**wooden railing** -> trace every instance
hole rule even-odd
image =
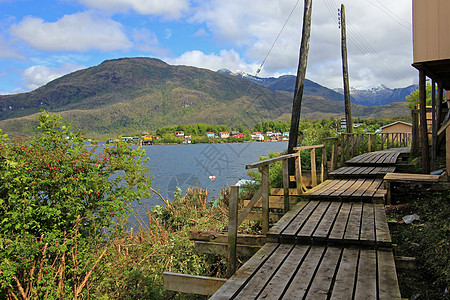
[[[341,163],[343,163],[347,160],[355,156],[369,152],[387,149],[397,147],[405,147],[411,145],[411,133],[342,133],[340,147]]]

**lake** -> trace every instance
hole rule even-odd
[[[277,152],[281,152],[287,149],[287,142],[253,142],[251,143],[236,143],[181,145],[161,145],[143,146],[149,159],[147,165],[153,178],[152,183],[152,187],[161,193],[165,199],[172,200],[176,187],[180,187],[183,195],[188,187],[199,187],[206,188],[209,194],[208,200],[218,198],[221,188],[235,184],[239,179],[249,179],[245,165],[259,161],[259,156],[268,155],[269,151]],[[164,202],[156,195],[153,197],[142,201],[143,206],[137,210],[151,209],[154,205],[163,203]],[[215,180],[211,180],[209,176],[215,176]]]

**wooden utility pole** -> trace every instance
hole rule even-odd
[[[349,86],[348,63],[347,58],[346,31],[345,12],[344,4],[341,4],[340,14],[341,40],[342,63],[343,69],[343,77],[344,93],[345,105],[346,127],[346,133],[352,133],[353,125],[352,123],[351,112],[350,89]]]
[[[301,112],[301,107],[304,85],[307,63],[307,59],[309,50],[309,46],[311,26],[312,4],[312,0],[305,0],[304,7],[303,26],[298,69],[292,109],[291,121],[289,138],[288,149],[289,154],[294,152],[294,147],[296,147],[298,142],[298,130]],[[295,169],[295,160],[291,159],[289,162],[289,174],[293,176]]]

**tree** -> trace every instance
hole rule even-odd
[[[418,89],[414,91],[409,94],[411,95],[406,96],[407,103],[405,104],[409,107],[407,108],[414,109],[419,103],[419,91]],[[431,84],[428,83],[426,87],[426,105],[431,105],[431,101],[432,89]]]
[[[149,196],[150,178],[144,164],[144,151],[139,149],[134,150],[125,143],[110,144],[100,149],[88,150],[84,145],[84,139],[79,132],[74,133],[69,126],[61,125],[61,118],[43,112],[38,117],[40,134],[28,141],[16,140],[10,141],[6,135],[0,135],[0,298],[8,297],[13,298],[14,292],[24,287],[36,298],[60,298],[66,290],[76,286],[69,294],[76,298],[83,286],[82,280],[88,277],[88,270],[94,267],[100,247],[110,236],[121,232],[131,209],[128,203]]]

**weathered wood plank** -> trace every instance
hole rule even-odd
[[[223,243],[207,242],[199,241],[195,241],[195,251],[201,253],[207,254],[224,255],[228,255],[228,245]],[[254,255],[261,247],[260,245],[236,245],[236,255],[243,257],[250,257]]]
[[[355,299],[377,299],[377,271],[376,254],[375,250],[370,250],[364,249],[360,250],[360,254],[359,261],[357,278],[355,292]]]
[[[217,278],[200,276],[189,275],[169,272],[164,272],[163,275],[164,289],[166,290],[175,291],[183,293],[203,295],[209,296],[215,293],[226,281],[226,279]]]
[[[239,291],[241,287],[255,272],[272,254],[275,251],[279,244],[272,243],[268,243],[263,247],[250,259],[240,268],[236,272],[229,280],[222,285],[222,286],[217,292],[213,294],[210,300],[226,299],[230,299]]]
[[[381,185],[382,184],[382,180],[380,179],[375,179],[372,183],[366,190],[362,195],[362,197],[369,197],[367,198],[373,197],[377,190]]]
[[[297,214],[299,214],[309,202],[310,201],[301,201],[290,211],[286,213],[280,221],[279,221],[268,231],[267,236],[270,237],[278,237],[283,230],[290,224]]]
[[[376,241],[378,245],[392,246],[392,243],[388,225],[386,220],[386,216],[384,208],[384,205],[380,204],[374,204],[375,221],[375,225]]]
[[[296,270],[296,265],[301,264],[304,259],[309,248],[309,246],[303,245],[295,245],[291,252],[281,266],[277,272],[267,285],[262,291],[258,298],[259,299],[279,299],[289,283],[289,279],[292,277]]]
[[[286,238],[291,239],[295,238],[295,234],[302,228],[307,219],[308,219],[319,203],[320,202],[314,201],[310,201],[299,213],[280,234],[281,238]]]
[[[352,180],[348,180],[345,184],[342,185],[337,189],[328,195],[331,197],[338,197],[348,189],[354,185],[356,181],[356,179],[350,179]]]
[[[361,223],[362,207],[362,203],[354,203],[351,210],[344,236],[345,242],[353,243],[357,243],[359,242],[360,232]]]
[[[284,299],[302,299],[307,293],[308,287],[310,282],[314,275],[315,271],[321,260],[325,247],[311,246],[310,250],[301,265],[294,277],[286,292],[283,296]]]
[[[278,269],[278,268],[286,258],[294,246],[292,245],[281,244],[274,252],[265,262],[245,285],[239,293],[239,298],[244,299],[255,299],[270,279]]]
[[[349,197],[353,194],[359,189],[360,189],[362,185],[365,181],[365,179],[361,178],[354,181],[354,182],[350,188],[349,188],[340,195],[342,197]]]
[[[374,222],[375,224],[374,208],[373,204],[364,204],[363,208],[363,212],[361,222],[360,240],[362,244],[374,245],[375,243],[375,227]]]
[[[226,244],[228,241],[228,233],[224,232],[202,231],[189,231],[189,239],[196,241],[204,241],[209,242],[222,243]],[[237,234],[237,243],[241,245],[256,245],[263,246],[266,242],[266,236],[262,235],[242,234]]]
[[[306,221],[306,222],[299,232],[296,235],[297,239],[300,240],[311,240],[312,236],[312,235],[318,224],[323,217],[330,204],[330,202],[326,202],[324,201],[319,203],[319,205],[315,208],[313,212]]]
[[[315,300],[318,299],[327,299],[332,282],[335,272],[336,267],[341,255],[342,249],[337,247],[328,247],[322,261],[312,282],[306,298],[307,299]]]
[[[331,232],[329,236],[329,240],[332,241],[340,241],[343,239],[347,225],[348,219],[350,214],[351,206],[352,208],[352,203],[343,203],[341,207],[334,225]]]
[[[366,179],[357,190],[356,190],[350,195],[353,197],[358,198],[356,197],[361,197],[367,189],[374,181],[374,179]]]
[[[352,299],[353,293],[353,289],[355,281],[356,276],[357,264],[359,256],[359,249],[348,248],[344,248],[343,253],[338,271],[333,289],[330,300]]]
[[[342,204],[341,202],[332,202],[328,209],[326,213],[318,225],[313,235],[313,241],[325,241],[330,233],[331,229],[337,218],[340,208]]]
[[[377,250],[378,264],[377,268],[378,274],[378,284],[379,300],[397,300],[401,298],[396,272],[396,268],[394,263],[394,259],[392,251],[383,251]]]

